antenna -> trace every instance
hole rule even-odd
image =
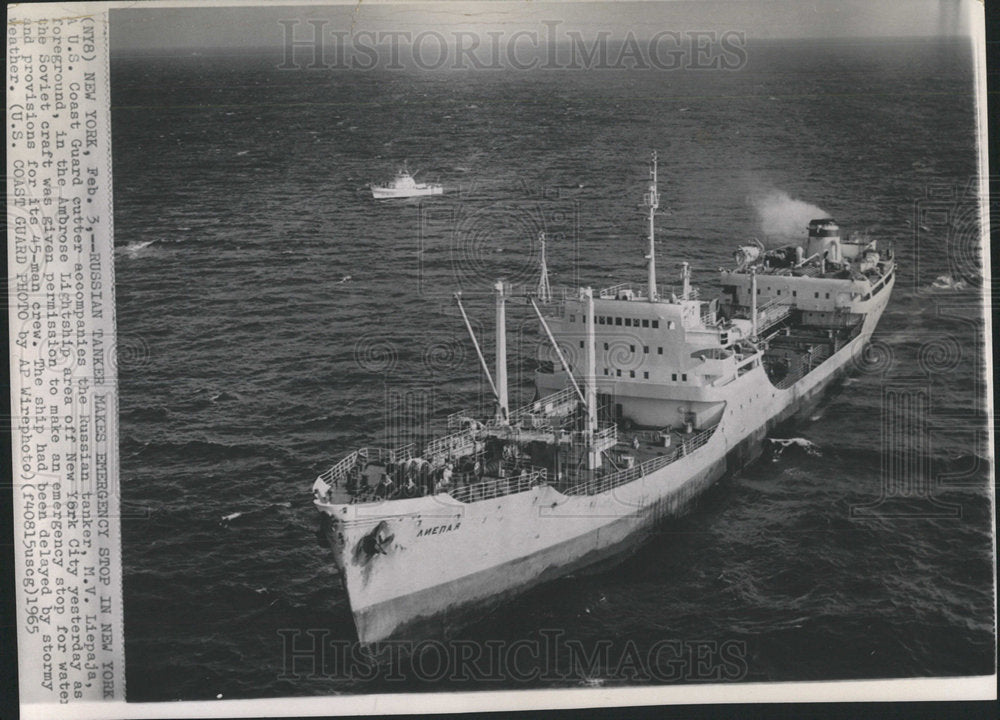
[[[547,303],[551,302],[552,296],[548,276],[546,256],[546,240],[544,232],[539,232],[539,238],[541,251],[540,266],[540,276],[537,289],[538,298],[543,303]]]
[[[659,197],[657,189],[657,153],[654,149],[651,155],[650,178],[650,184],[649,189],[644,198],[644,203],[649,212],[648,217],[649,227],[648,231],[649,249],[647,257],[648,261],[648,298],[650,302],[655,302],[658,298],[656,282],[655,253],[655,226],[654,217],[659,204]]]

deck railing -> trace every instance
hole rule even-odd
[[[457,501],[465,503],[481,501],[512,494],[520,493],[547,482],[547,471],[543,468],[534,470],[526,474],[505,478],[496,478],[447,491],[449,495]]]
[[[594,436],[594,444],[597,448],[604,449],[610,448],[617,444],[618,440],[618,426],[613,424],[605,428],[596,432]],[[589,431],[573,431],[571,434],[572,444],[582,446],[587,445],[589,438]]]
[[[461,429],[465,420],[472,419],[476,419],[473,414],[466,410],[462,410],[448,415],[446,419],[446,426],[448,430],[457,430]]]
[[[683,439],[677,447],[671,453],[648,460],[637,466],[599,477],[593,479],[583,483],[573,485],[562,491],[567,495],[592,495],[599,494],[628,483],[664,467],[687,455],[705,445],[714,433],[718,424]]]
[[[450,454],[462,454],[457,452],[459,448],[470,446],[474,446],[475,440],[471,429],[467,429],[442,437],[432,440],[425,445],[423,452],[423,456],[429,458],[439,455]]]
[[[637,286],[630,282],[623,282],[615,285],[599,289],[597,296],[604,299],[617,297],[621,291],[630,291],[638,297],[641,293],[643,297],[648,290],[648,287],[644,288]]]
[[[322,473],[317,476],[330,486],[337,486],[359,462],[403,462],[410,459],[414,456],[415,445],[411,443],[395,449],[368,447],[353,451]]]
[[[563,417],[569,412],[558,412],[560,406],[573,403],[577,397],[575,391],[572,387],[568,387],[512,410],[509,415],[509,424],[516,425],[526,420],[530,421],[533,418]],[[482,421],[476,418],[472,413],[463,410],[448,415],[446,419],[447,430],[460,430],[465,420],[474,420],[478,422],[491,423],[492,419]]]
[[[511,412],[509,416],[509,424],[518,424],[525,420],[529,420],[533,417],[550,417],[546,409],[550,407],[553,411],[560,406],[570,402],[576,398],[576,392],[572,387],[568,387],[520,407]]]

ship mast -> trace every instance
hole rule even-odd
[[[592,288],[588,287],[583,290],[583,295],[586,302],[586,313],[585,317],[586,331],[586,384],[587,418],[588,460],[588,470],[594,470],[600,467],[601,459],[596,447],[596,435],[598,427],[597,417],[596,358],[595,314]]]
[[[657,190],[657,154],[654,150],[651,156],[650,179],[649,189],[644,199],[648,212],[648,219],[649,227],[648,231],[649,249],[647,257],[648,261],[648,300],[654,303],[657,299],[655,256],[655,230],[654,217],[659,204],[659,196]]]
[[[497,292],[496,299],[496,382],[498,409],[498,420],[503,424],[507,424],[509,413],[506,346],[505,309],[505,295],[504,284],[502,280],[498,280],[494,286]]]
[[[552,298],[548,275],[546,256],[546,240],[544,232],[540,232],[539,236],[541,256],[540,267],[540,276],[537,291],[539,300],[543,303],[550,303]]]

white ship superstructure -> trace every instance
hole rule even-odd
[[[893,257],[868,238],[841,239],[838,226],[829,218],[810,222],[808,242],[769,250],[756,242],[736,250],[737,267],[721,271],[722,297],[703,300],[684,263],[676,288],[657,285],[654,218],[658,202],[655,153],[645,203],[649,222],[648,272],[645,284],[561,291],[550,286],[543,256],[540,284],[530,292],[496,284],[496,357],[492,372],[474,334],[460,297],[456,297],[485,376],[497,402],[488,419],[461,412],[449,418],[449,434],[414,447],[360,449],[347,456],[314,481],[314,499],[345,588],[361,643],[370,643],[391,637],[439,635],[459,626],[470,616],[551,578],[623,556],[648,539],[658,523],[682,513],[712,482],[758,457],[766,432],[813,401],[862,349],[887,304],[894,281]],[[506,304],[513,300],[531,305],[546,341],[535,380],[539,399],[522,408],[509,408],[506,365]]]

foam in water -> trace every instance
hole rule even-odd
[[[950,275],[946,274],[937,277],[931,284],[932,288],[941,289],[959,290],[966,288],[966,282],[961,279],[956,279]]]
[[[818,206],[790,197],[785,191],[774,189],[751,196],[750,200],[757,214],[759,227],[766,238],[785,241],[806,238],[808,223],[813,219],[829,217],[829,213]]]
[[[806,438],[797,437],[795,438],[769,438],[774,454],[774,459],[777,459],[786,448],[794,446],[804,450],[807,454],[815,456],[820,456],[821,452],[818,446],[814,443]]]
[[[141,253],[145,249],[157,241],[155,240],[149,240],[145,241],[140,241],[132,242],[126,245],[116,248],[117,250],[130,256],[135,256]]]

